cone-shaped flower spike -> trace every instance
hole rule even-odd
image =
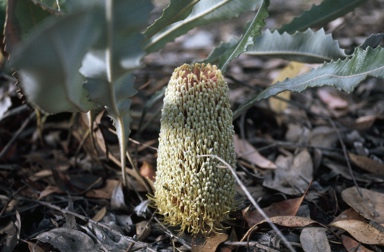
[[[233,143],[233,135],[232,114],[228,94],[229,89],[220,70],[215,66],[200,64],[189,65],[185,64],[180,67],[176,68],[166,89],[162,113],[158,152],[156,181],[154,185],[156,191],[154,199],[159,211],[164,217],[165,223],[172,225],[180,225],[181,229],[194,234],[215,231],[223,227],[220,222],[227,219],[229,213],[234,207],[235,182],[230,171],[214,157],[198,157],[202,155],[217,155],[233,167],[235,166],[235,155]]]

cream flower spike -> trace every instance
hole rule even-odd
[[[175,69],[166,90],[162,113],[158,152],[156,181],[154,185],[155,189],[154,201],[160,214],[164,215],[164,223],[174,226],[180,225],[181,230],[186,230],[193,234],[215,232],[223,228],[221,222],[227,219],[230,211],[234,208],[235,181],[230,171],[226,168],[216,159],[212,157],[199,157],[203,155],[218,155],[234,168],[236,163],[233,141],[232,113],[228,96],[228,87],[220,70],[215,66],[200,64],[189,65],[185,64]]]

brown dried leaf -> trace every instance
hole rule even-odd
[[[284,201],[271,204],[269,207],[263,208],[263,210],[268,217],[281,216],[295,216],[305,196],[304,194],[302,197],[286,200]],[[247,222],[249,227],[250,227],[258,223],[264,219],[259,213],[257,210],[250,211],[249,212],[247,208],[242,211],[242,213],[244,218]]]
[[[66,193],[63,190],[58,187],[49,185],[40,193],[38,200],[39,198],[39,200],[45,197],[54,193],[62,194]]]
[[[240,139],[236,134],[234,137],[234,141],[235,151],[238,157],[240,157],[248,161],[253,164],[265,169],[276,169],[276,165],[271,161],[259,154],[259,152],[250,144],[244,139]]]
[[[149,221],[142,221],[136,224],[136,229],[137,239],[141,241],[143,241],[148,237],[151,232],[151,226]]]
[[[335,174],[339,174],[345,178],[351,180],[353,180],[352,176],[351,176],[347,166],[345,165],[341,165],[329,160],[329,159],[324,158],[323,160],[323,164],[327,167],[331,169]],[[369,182],[367,183],[374,182],[383,182],[384,180],[377,176],[370,174],[360,174],[356,172],[353,171],[353,175],[356,181],[363,182]]]
[[[364,219],[361,215],[352,208],[350,208],[344,211],[340,214],[334,218],[332,222],[334,222],[342,220],[356,220],[363,221]]]
[[[384,223],[384,194],[362,188],[360,188],[361,192],[364,197],[364,201],[360,196],[356,188],[357,187],[351,187],[344,190],[341,194],[344,201],[367,219],[379,223]],[[368,204],[368,209],[367,207]]]
[[[36,181],[42,178],[52,176],[52,170],[50,169],[46,169],[39,171],[33,174],[29,179],[33,181]],[[59,165],[58,170],[62,172],[64,171],[67,171],[70,167],[70,165],[65,165],[64,166],[60,166]]]
[[[0,237],[1,251],[13,251],[13,250],[17,244],[19,235],[18,234],[18,230],[17,225],[12,221],[5,222],[3,219],[0,225]]]
[[[286,194],[293,195],[301,194],[306,191],[306,189],[313,178],[313,165],[311,157],[309,153],[306,149],[302,149],[293,159],[291,157],[279,156],[276,161],[278,168],[274,171],[275,175],[274,177],[270,176],[266,176],[264,181],[263,186],[282,192]]]
[[[325,234],[326,229],[321,227],[307,227],[302,230],[302,231],[300,235],[300,240],[302,247],[305,252],[331,252],[331,250],[327,237],[326,232]]]
[[[292,78],[298,75],[309,71],[310,69],[307,65],[302,63],[296,62],[290,62],[287,66],[282,69],[278,75],[273,81],[272,84],[277,83],[275,82],[283,81],[288,78]],[[268,101],[270,106],[271,110],[277,113],[278,114],[282,113],[287,108],[288,104],[287,102],[273,97],[270,97]],[[291,92],[289,91],[285,91],[283,92],[278,94],[277,96],[284,99],[288,101],[290,100]]]
[[[207,238],[200,236],[195,236],[192,240],[192,252],[209,252],[216,251],[217,247],[223,242],[227,240],[228,236],[227,234],[222,233],[218,233],[208,237]]]
[[[28,245],[29,252],[30,251],[38,252],[42,252],[49,251],[44,249],[41,247],[44,246],[42,243],[38,244],[32,243],[34,242],[25,241]]]
[[[309,139],[310,137],[309,144],[312,146],[318,147],[329,148],[333,147],[338,139],[337,133],[335,131],[332,127],[324,126],[318,126],[311,131],[310,134]]]
[[[304,217],[294,216],[277,216],[275,217],[271,217],[270,219],[273,223],[281,226],[290,227],[303,227],[315,224],[319,224],[319,223],[315,221]],[[267,222],[265,221],[267,220],[262,220],[264,221],[257,223],[260,224]]]
[[[46,232],[42,233],[37,236],[36,239],[42,242],[48,243],[60,251],[72,252],[77,251],[98,251],[99,248],[88,235],[84,233],[77,230],[65,228],[56,228]]]
[[[373,252],[372,250],[368,249],[365,247],[359,242],[353,239],[348,236],[344,235],[341,235],[343,246],[344,244],[345,249],[349,252]]]
[[[344,109],[348,108],[348,101],[338,95],[334,89],[326,88],[322,88],[318,89],[317,93],[321,101],[326,104],[329,108],[333,110],[340,109]]]
[[[355,120],[355,124],[354,127],[358,130],[366,130],[371,128],[374,123],[377,119],[382,118],[382,117],[374,115],[365,115],[360,117]]]
[[[365,157],[367,156],[356,155],[352,153],[349,153],[349,156],[352,162],[360,168],[369,172],[375,174],[382,176],[384,176],[384,164],[371,159],[372,158]]]
[[[364,222],[355,220],[341,220],[343,221],[339,221],[331,223],[330,226],[341,228],[349,233],[358,241],[366,244],[379,245],[384,245],[384,233],[382,233],[378,230],[372,226]]]
[[[150,163],[146,161],[143,161],[143,163],[141,167],[140,168],[140,174],[145,178],[147,178],[151,180],[151,181],[155,181],[155,176],[156,172],[153,165]]]
[[[111,202],[110,202],[112,210],[126,210],[127,207],[125,201],[124,192],[122,184],[119,182],[114,189],[111,196]]]
[[[97,222],[101,221],[106,214],[107,212],[107,210],[105,206],[99,210],[92,219],[93,220]]]
[[[119,181],[117,180],[106,180],[104,185],[102,188],[94,189],[87,191],[86,195],[87,197],[105,199],[110,199],[112,195],[112,193],[114,189],[118,185]]]

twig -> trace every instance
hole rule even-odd
[[[165,233],[171,238],[175,238],[189,250],[191,250],[191,248],[190,244],[183,239],[175,235],[166,227],[162,224],[160,220],[157,219],[159,218],[154,217],[154,219],[162,228]]]
[[[346,163],[350,174],[357,191],[363,202],[365,207],[366,207],[370,214],[370,215],[374,217],[378,215],[378,213],[369,206],[359,186],[358,185],[354,175],[353,172],[350,162],[346,147],[342,138],[339,131],[331,118],[328,119],[328,120],[332,126],[332,127],[335,131],[337,135],[342,148]]]
[[[156,250],[150,248],[148,243],[141,242],[136,240],[130,237],[124,235],[114,230],[107,225],[103,223],[97,222],[85,216],[79,214],[59,207],[50,203],[31,199],[22,197],[22,199],[34,202],[47,207],[58,211],[64,214],[69,214],[84,221],[100,227],[105,229],[112,233],[114,235],[119,236],[127,240],[132,243],[134,243],[141,247],[146,249],[147,251],[156,252]]]
[[[228,163],[224,160],[216,155],[198,155],[198,157],[212,157],[217,159],[221,162],[226,165],[229,170],[230,170],[236,181],[251,202],[252,204],[260,214],[266,221],[282,240],[286,245],[288,249],[292,252],[295,252],[295,250],[289,242],[277,227],[270,219],[260,207],[251,195],[242,182],[237,176],[236,173]]]
[[[271,252],[279,252],[279,250],[276,250],[269,247],[261,244],[257,242],[237,242],[227,241],[223,243],[224,245],[235,246],[251,247],[255,247]]]
[[[17,139],[22,132],[28,124],[33,118],[35,116],[35,112],[34,112],[29,115],[29,116],[23,123],[20,127],[15,133],[10,140],[4,147],[0,153],[0,158],[7,152],[10,147]]]

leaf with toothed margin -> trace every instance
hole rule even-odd
[[[251,22],[246,25],[246,28],[242,36],[238,42],[232,47],[227,50],[220,57],[218,66],[224,73],[231,60],[238,57],[242,53],[247,50],[249,46],[250,46],[254,43],[254,39],[261,34],[261,30],[265,24],[264,19],[268,17],[268,11],[267,9],[269,5],[269,0],[264,0],[254,18]]]
[[[320,87],[326,85],[332,86],[340,90],[351,92],[356,86],[367,78],[370,77],[384,78],[384,48],[380,47],[373,49],[368,46],[367,51],[357,47],[354,53],[349,57],[343,60],[332,61],[324,64],[321,67],[314,69],[307,73],[275,84],[269,87],[262,92],[261,93],[244,104],[235,112],[233,117],[236,118],[242,113],[249,109],[253,104],[259,100],[270,97],[287,90],[295,92],[300,92],[310,87]]]
[[[193,7],[196,3],[200,1],[201,0],[186,0],[182,1],[178,0],[171,0],[169,5],[164,9],[161,17],[154,21],[154,23],[149,26],[144,33],[146,36],[150,37],[152,36],[169,25],[170,25],[180,20],[182,20],[186,18],[191,12]]]
[[[304,32],[297,32],[293,35],[286,33],[281,34],[277,31],[272,32],[269,30],[264,31],[261,36],[255,37],[254,44],[248,47],[247,54],[259,56],[267,56],[285,59],[292,61],[297,61],[307,63],[323,63],[326,61],[336,60],[340,58],[344,58],[347,56],[340,47],[337,41],[333,40],[331,34],[325,34],[324,29],[315,32],[309,29]]]
[[[289,23],[280,28],[279,31],[281,33],[286,32],[291,34],[297,31],[303,31],[311,27],[320,27],[325,25],[325,24],[338,18],[355,9],[355,8],[363,3],[367,2],[367,0],[325,0],[318,5],[314,5],[310,10],[303,12],[301,16],[295,18]]]
[[[260,5],[261,0],[246,0],[248,1],[240,0],[204,0],[195,4],[190,15],[186,18],[170,25],[153,36],[151,37],[146,45],[146,52],[154,52],[164,47],[166,43],[173,41],[177,37],[186,33],[190,30],[196,27],[223,20],[227,20],[230,18],[236,17],[240,14],[247,11],[255,10],[258,5]]]
[[[366,49],[369,47],[376,48],[384,39],[384,33],[379,33],[377,34],[372,34],[367,38],[365,40],[359,47],[365,50]]]

